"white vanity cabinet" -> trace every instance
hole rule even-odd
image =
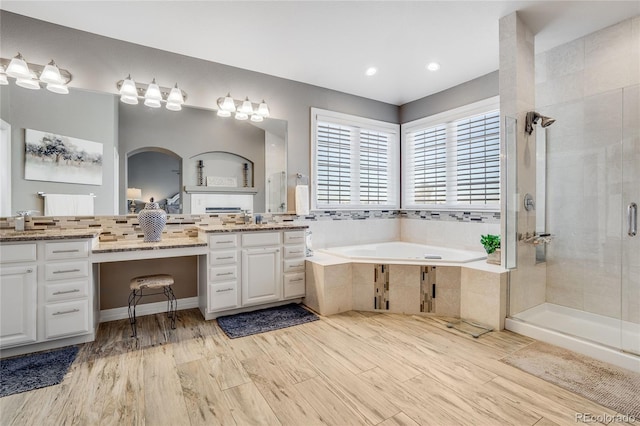
[[[93,340],[94,335],[93,282],[89,260],[90,246],[90,239],[79,240],[39,240],[27,243],[19,242],[3,243],[0,248],[0,346],[3,350],[3,356],[46,349]],[[65,340],[72,337],[76,340]]]
[[[211,235],[208,239],[209,246],[208,261],[208,269],[206,275],[209,278],[206,286],[207,312],[216,312],[236,308],[240,306],[239,271],[240,266],[239,257],[239,239],[237,234],[225,233],[221,234]]]
[[[281,300],[282,296],[280,261],[281,241],[279,232],[270,232],[266,233],[242,234],[242,306],[266,303]]]
[[[305,295],[305,230],[296,230],[294,231],[284,231],[284,238],[283,249],[284,253],[283,260],[283,298],[304,297]]]
[[[37,280],[36,247],[35,243],[20,244],[0,246],[0,347],[7,347],[35,342],[37,337]]]
[[[200,309],[206,319],[213,319],[219,316],[254,309],[260,305],[275,305],[289,299],[299,299],[305,296],[305,259],[304,230],[260,230],[217,233],[210,233],[207,238],[209,245],[207,268],[200,267],[199,290]]]

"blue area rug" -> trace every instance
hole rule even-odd
[[[232,339],[265,332],[293,326],[317,320],[320,318],[297,303],[286,305],[233,315],[220,317],[217,319],[218,324],[227,335]]]
[[[78,352],[78,346],[72,346],[53,351],[31,354],[14,358],[0,360],[0,397],[4,397],[10,395],[57,384],[61,382],[75,358]]]

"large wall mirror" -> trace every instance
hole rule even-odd
[[[43,90],[29,90],[11,85],[0,87],[0,118],[11,128],[11,211],[34,210],[43,213],[44,199],[40,194],[94,194],[94,215],[128,214],[133,206],[135,212],[152,196],[163,203],[169,213],[200,213],[214,211],[219,207],[239,207],[238,203],[224,201],[225,194],[250,194],[251,206],[242,209],[254,212],[286,212],[286,181],[287,121],[269,118],[260,123],[218,117],[214,110],[186,106],[178,112],[149,108],[143,105],[127,105],[120,102],[117,95],[71,88],[69,95],[59,95]],[[102,180],[100,184],[61,182],[54,179],[33,180],[25,178],[25,128],[102,144]],[[140,198],[129,198],[126,189],[140,189]],[[244,181],[244,164],[249,164],[250,184]]]

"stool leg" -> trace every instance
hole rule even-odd
[[[167,310],[167,317],[171,319],[171,328],[174,329],[176,328],[175,325],[177,313],[177,301],[173,292],[171,286],[164,287],[164,292],[167,298],[168,307]]]
[[[142,288],[139,294],[133,289],[129,297],[129,318],[132,329],[132,337],[137,338],[137,328],[136,309],[137,303],[141,300],[142,296]]]

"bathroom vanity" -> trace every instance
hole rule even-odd
[[[140,240],[99,241],[100,229],[26,231],[0,230],[0,348],[2,357],[93,341],[100,321],[100,267],[101,263],[188,256],[197,256],[198,274],[198,305],[205,319],[301,300],[305,293],[305,226],[278,224],[262,225],[219,225],[198,227],[198,237],[167,238],[155,243],[145,243]]]

